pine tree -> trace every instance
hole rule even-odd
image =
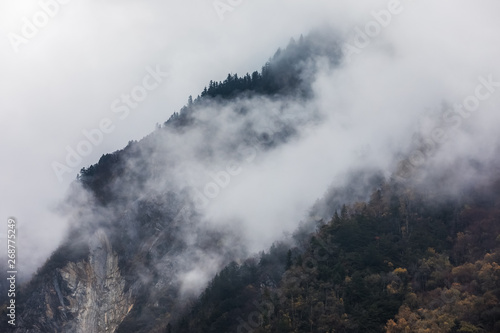
[[[293,264],[292,259],[292,254],[291,250],[288,250],[287,254],[286,265],[285,269],[287,270],[291,268]]]
[[[347,208],[345,204],[343,204],[341,210],[341,215],[340,217],[343,223],[344,222],[346,221],[348,217]]]

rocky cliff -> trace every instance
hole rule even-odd
[[[89,254],[87,259],[76,262],[70,262],[63,267],[53,271],[53,276],[40,286],[27,300],[28,309],[21,314],[18,324],[18,332],[28,333],[43,332],[74,332],[78,333],[103,332],[114,332],[127,314],[133,307],[133,301],[130,291],[125,292],[125,281],[120,272],[117,254],[113,251],[108,238],[102,230],[97,230],[89,242]]]

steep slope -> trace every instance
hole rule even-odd
[[[115,331],[132,307],[133,303],[130,290],[125,292],[125,279],[121,276],[118,264],[118,256],[112,249],[106,233],[98,229],[88,243],[89,253],[84,259],[77,261],[70,261],[60,268],[56,268],[46,274],[36,287],[28,297],[23,300],[22,314],[18,319],[19,327],[17,331],[24,332],[96,332]]]
[[[222,216],[206,207],[233,182],[236,188],[241,170],[253,167],[258,176],[266,171],[258,159],[286,153],[284,148],[301,144],[300,137],[319,128],[331,106],[327,97],[321,107],[314,98],[316,78],[324,72],[336,71],[341,55],[339,44],[330,35],[312,34],[279,51],[260,71],[242,76],[229,74],[225,81],[211,82],[201,93],[150,135],[137,142],[132,141],[122,150],[102,156],[97,164],[82,169],[62,209],[72,224],[67,238],[18,294],[18,330],[22,332],[220,332],[400,332],[419,329],[441,332],[482,332],[499,330],[497,268],[499,225],[499,165],[496,157],[475,161],[464,148],[462,160],[454,155],[427,168],[440,148],[416,145],[427,159],[409,172],[395,167],[382,173],[367,162],[345,167],[350,171],[310,208],[307,220],[289,237],[275,244],[267,251],[254,256],[239,216]],[[341,136],[321,136],[311,146],[321,163],[322,147],[345,147]],[[351,136],[352,124],[339,113],[332,118],[343,126],[325,126],[321,130],[345,130]],[[292,154],[280,166],[306,165],[308,173],[314,173],[320,166],[305,163]],[[251,204],[241,198],[225,201],[224,210]],[[279,228],[288,223],[277,211],[272,222]],[[262,205],[273,206],[281,198],[268,196]],[[304,184],[309,180],[286,177],[283,181]],[[256,230],[261,215],[257,214],[250,219]],[[326,95],[341,78],[328,82]],[[325,160],[326,169],[343,161]],[[319,180],[326,186],[333,181],[328,176]],[[264,196],[268,188],[257,188],[257,194]],[[0,331],[7,331],[6,322],[0,322]],[[288,198],[287,209],[298,203]],[[403,148],[397,145],[391,148],[398,154]],[[295,214],[294,223],[304,218]],[[377,113],[368,122],[380,119]]]
[[[318,120],[317,113],[306,104],[311,93],[310,84],[315,74],[315,58],[324,57],[334,67],[341,53],[336,43],[326,36],[314,34],[297,42],[292,41],[285,51],[280,51],[258,72],[239,78],[230,74],[225,82],[213,83],[197,98],[169,119],[164,126],[138,142],[131,142],[122,150],[102,156],[98,164],[82,170],[68,197],[65,208],[72,225],[68,237],[39,270],[28,284],[22,286],[19,293],[18,331],[25,332],[154,332],[163,329],[166,322],[178,317],[198,294],[206,282],[224,265],[247,255],[236,226],[207,224],[200,212],[200,197],[190,182],[202,168],[217,170],[230,159],[240,163],[248,158],[248,151],[271,151],[297,135],[301,126]],[[297,105],[303,116],[286,118],[289,104]],[[229,124],[227,133],[212,132],[214,127],[222,128]],[[216,146],[224,148],[219,156],[212,153]],[[184,165],[187,155],[192,157],[193,165]],[[274,111],[261,108],[265,104],[274,106]],[[191,141],[197,145],[182,146]],[[191,140],[204,135],[204,140]]]

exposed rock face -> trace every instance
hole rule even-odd
[[[83,333],[114,332],[127,314],[133,308],[133,302],[130,292],[124,292],[125,281],[121,275],[118,265],[118,256],[113,251],[106,235],[102,230],[98,230],[93,236],[89,243],[90,252],[87,259],[77,262],[70,262],[61,269],[55,269],[52,280],[44,282],[40,289],[31,294],[27,303],[27,310],[20,314],[18,332],[54,332]]]
[[[149,333],[164,332],[168,323],[179,317],[199,294],[207,281],[223,266],[244,252],[237,243],[238,239],[230,230],[220,231],[197,225],[198,221],[187,204],[176,214],[170,214],[168,203],[155,203],[153,199],[137,204],[137,212],[131,210],[102,228],[97,228],[90,238],[86,236],[88,230],[93,228],[82,223],[53,254],[23,290],[17,321],[18,332],[27,333],[43,332],[100,333]],[[195,274],[196,280],[188,279]]]

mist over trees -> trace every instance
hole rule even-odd
[[[464,167],[451,170],[428,163],[415,172],[418,178],[398,179],[397,166],[405,142],[390,148],[398,154],[380,153],[394,165],[384,170],[373,160],[334,154],[335,160],[322,159],[329,147],[352,147],[334,135],[354,126],[337,109],[332,121],[324,112],[333,108],[326,93],[314,85],[325,70],[335,72],[342,62],[341,46],[333,33],[315,32],[278,50],[261,69],[244,75],[228,74],[224,81],[210,81],[197,98],[189,97],[186,105],[141,141],[131,141],[124,149],[103,155],[96,164],[82,168],[61,209],[72,223],[66,240],[20,291],[22,322],[27,330],[65,331],[67,322],[77,321],[78,313],[72,312],[72,289],[63,272],[70,263],[84,265],[94,252],[106,251],[103,268],[116,261],[117,292],[125,300],[132,299],[115,332],[403,332],[423,330],[434,332],[490,332],[500,330],[500,287],[498,283],[500,179],[498,159],[493,154],[484,160],[450,158],[448,163],[461,162]],[[301,145],[309,134],[323,131],[330,133],[300,148],[309,153],[314,148],[319,161],[300,174],[313,177],[320,173],[324,192],[303,214],[282,215],[282,210],[273,211],[268,221],[257,213],[287,200],[286,210],[291,210],[298,200],[287,192],[287,183],[309,183],[293,173],[271,185],[284,188],[277,194],[258,180],[274,165],[280,166],[268,183],[298,165],[307,165],[312,154],[293,154],[285,149]],[[256,253],[252,247],[263,234],[271,234],[275,243]],[[264,201],[256,210],[246,195],[252,189]],[[345,172],[316,172],[321,166],[323,170],[354,161]],[[229,169],[252,175],[240,182],[239,172],[230,175]],[[369,119],[386,122],[383,114],[375,114]],[[235,192],[223,192],[231,185]],[[218,195],[225,200],[217,206]],[[274,156],[284,157],[278,164]]]
[[[494,183],[464,189],[464,194],[452,200],[440,200],[435,192],[421,193],[413,187],[393,181],[386,181],[373,191],[369,200],[342,207],[327,221],[309,221],[316,224],[316,231],[311,233],[295,233],[296,246],[278,243],[257,258],[247,260],[240,265],[233,263],[222,270],[212,281],[188,314],[173,328],[172,332],[219,332],[223,331],[284,332],[401,332],[424,330],[434,332],[493,332],[499,329],[499,310],[498,259],[500,227],[497,222],[500,195],[499,177]]]

